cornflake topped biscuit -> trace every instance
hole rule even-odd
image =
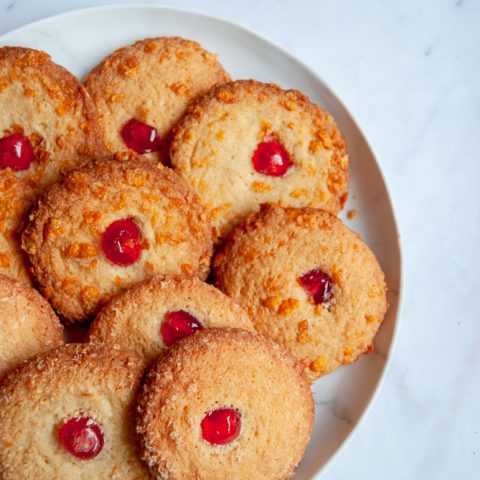
[[[119,345],[135,352],[150,362],[160,353],[178,341],[206,328],[235,327],[253,331],[253,326],[246,312],[230,298],[212,286],[195,277],[183,277],[175,276],[158,276],[135,285],[109,302],[99,313],[90,327],[88,334],[89,341]]]
[[[124,150],[128,148],[155,160],[165,160],[168,155],[169,134],[171,129],[184,113],[189,102],[217,83],[222,83],[228,80],[228,75],[217,60],[215,56],[206,51],[196,42],[178,37],[146,38],[126,47],[117,50],[102,61],[86,78],[84,83],[103,116],[106,139],[111,152]]]
[[[215,273],[218,287],[237,301],[248,311],[257,331],[270,336],[290,349],[302,363],[308,376],[313,380],[343,365],[357,360],[362,352],[369,353],[373,347],[372,341],[384,317],[387,308],[386,293],[387,289],[383,273],[373,253],[355,232],[350,230],[336,217],[324,211],[313,209],[282,208],[272,205],[264,205],[259,213],[251,215],[244,224],[236,228],[214,260]]]
[[[175,273],[203,278],[208,275],[212,248],[211,228],[208,215],[200,204],[197,196],[177,174],[167,167],[153,165],[132,154],[124,154],[98,161],[72,173],[50,189],[30,216],[30,221],[23,234],[22,245],[30,258],[35,276],[44,294],[58,311],[69,321],[84,322],[114,295],[143,279],[159,274]]]
[[[266,84],[251,80],[240,80],[215,87],[191,106],[175,131],[171,149],[171,161],[173,166],[192,186],[211,213],[217,237],[225,237],[231,229],[249,214],[258,210],[260,204],[266,202],[277,202],[285,206],[301,207],[305,206],[321,208],[336,214],[346,202],[349,179],[348,160],[344,142],[332,117],[296,90],[283,90],[274,84]]]
[[[103,135],[95,105],[77,79],[62,67],[54,63],[45,52],[19,47],[1,47],[0,52],[0,263],[0,273],[29,283],[30,279],[19,244],[18,231],[29,209],[46,187],[57,181],[61,173],[67,172],[92,158],[105,154]]]

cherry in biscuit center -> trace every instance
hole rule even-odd
[[[197,331],[203,329],[203,325],[190,313],[184,310],[175,311],[169,312],[165,315],[165,319],[161,326],[161,335],[166,346],[171,346],[179,340],[193,334]]]
[[[133,150],[137,153],[142,154],[160,151],[164,148],[164,142],[160,137],[156,128],[140,121],[136,119],[132,118],[123,127],[120,133],[127,147]]]
[[[319,269],[313,269],[297,279],[298,282],[311,297],[316,305],[323,303],[325,303],[331,299],[332,295],[332,289],[333,283],[331,277],[326,273]]]
[[[258,144],[258,145],[253,155],[252,160],[254,169],[259,173],[269,176],[279,177],[285,174],[293,163],[289,154],[283,145],[278,140],[266,140]]]
[[[104,445],[104,436],[100,427],[94,420],[88,417],[79,417],[77,418],[72,418],[67,421],[60,427],[59,434],[59,440],[62,447],[74,456],[82,460],[88,460],[97,456],[101,451]]]
[[[140,257],[142,249],[141,232],[139,228],[133,220],[129,219],[122,219],[116,221],[109,225],[103,234],[101,242],[103,251],[109,261],[116,265],[123,266],[128,266],[138,261]]]
[[[237,410],[230,408],[222,408],[207,413],[201,422],[202,436],[204,440],[213,445],[224,445],[232,442],[239,436],[241,428],[241,415]]]
[[[34,155],[32,146],[28,138],[18,133],[16,133],[0,139],[0,168],[10,168],[17,171],[25,170],[29,168],[34,159]]]

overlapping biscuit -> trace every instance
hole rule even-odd
[[[214,56],[206,51],[196,42],[178,37],[146,38],[116,51],[103,60],[86,78],[84,83],[103,116],[106,140],[112,152],[124,150],[128,147],[133,148],[138,154],[154,150],[147,156],[156,160],[161,159],[167,151],[168,137],[171,129],[181,117],[191,101],[214,85],[228,80],[228,75]],[[156,129],[156,134],[139,124],[130,124],[124,132],[123,128],[133,119]]]
[[[268,338],[237,329],[211,329],[202,331],[179,342],[166,351],[149,372],[139,398],[137,425],[144,458],[147,462],[154,478],[177,480],[225,480],[234,478],[238,480],[281,480],[290,478],[302,457],[313,427],[314,406],[309,384],[295,360],[288,351]]]
[[[122,480],[147,480],[149,476],[145,466],[137,455],[133,421],[135,397],[143,372],[143,362],[133,354],[107,346],[86,344],[69,344],[45,354],[40,354],[5,377],[0,388],[0,477],[6,480],[62,480],[69,478],[82,480],[101,479]]]
[[[40,352],[49,350],[63,344],[63,327],[48,303],[37,291],[30,287],[8,277],[0,275],[0,377],[7,371],[29,357]]]
[[[252,80],[240,80],[215,87],[193,104],[176,129],[171,149],[171,162],[175,169],[191,184],[211,213],[217,236],[225,237],[231,229],[249,214],[258,210],[260,204],[266,202],[280,203],[285,206],[322,208],[336,214],[346,202],[349,178],[348,161],[344,141],[332,117],[297,90],[284,90],[275,85],[262,83]]]
[[[253,326],[246,312],[231,299],[215,288],[195,277],[167,276],[158,276],[135,285],[110,301],[98,314],[89,329],[88,336],[89,341],[113,344],[132,350],[147,361],[152,361],[166,348],[178,341],[205,328],[236,327],[253,331]]]
[[[69,321],[85,322],[93,315],[114,295],[143,279],[159,274],[175,273],[205,278],[209,271],[212,249],[211,228],[208,216],[195,194],[181,178],[167,167],[155,166],[135,155],[125,154],[98,161],[72,173],[48,191],[31,215],[29,224],[23,234],[23,246],[29,255],[34,274],[44,294],[56,309]]]
[[[0,52],[0,169],[0,273],[29,283],[30,277],[18,241],[18,231],[29,209],[46,187],[56,182],[61,174],[69,171],[88,160],[105,154],[103,135],[95,105],[77,79],[64,68],[54,63],[45,52],[19,47],[1,47]]]
[[[357,234],[348,229],[338,218],[324,211],[313,209],[285,209],[272,205],[265,205],[258,214],[251,215],[242,226],[236,228],[220,253],[213,260],[218,287],[233,298],[248,311],[257,331],[270,336],[290,349],[303,364],[306,372],[312,380],[343,365],[357,360],[360,354],[371,351],[373,338],[383,320],[387,307],[384,275],[373,253]]]

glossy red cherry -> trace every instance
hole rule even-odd
[[[141,239],[141,233],[139,228],[132,219],[121,219],[110,224],[103,234],[101,242],[102,248],[106,256],[113,264],[121,266],[128,266],[136,262],[139,258],[142,250]]]
[[[131,149],[140,154],[154,152],[162,150],[164,146],[164,144],[157,131],[154,127],[135,119],[130,119],[123,127],[120,133],[126,145]]]
[[[77,458],[84,460],[88,460],[97,456],[101,451],[104,445],[104,435],[99,425],[92,419],[88,417],[71,418],[60,427],[59,434],[60,443],[64,449]]]
[[[0,139],[0,168],[5,168],[9,167],[14,170],[25,170],[29,168],[34,159],[34,155],[32,146],[28,138],[18,133],[16,133]]]
[[[254,169],[258,172],[265,175],[278,177],[284,175],[292,164],[292,161],[287,151],[281,143],[276,140],[270,140],[260,143],[254,153],[252,158]]]
[[[189,336],[199,330],[203,329],[202,324],[191,314],[183,310],[169,312],[165,315],[165,319],[161,326],[161,332],[163,340],[166,346],[169,346],[181,339]]]
[[[297,279],[298,281],[303,288],[311,295],[315,304],[324,303],[331,299],[333,283],[331,277],[320,269],[313,269]]]
[[[201,426],[203,439],[211,444],[218,445],[223,445],[234,441],[240,433],[241,427],[241,417],[239,412],[230,408],[217,409],[206,414],[201,423]]]

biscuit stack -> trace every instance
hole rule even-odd
[[[313,428],[314,405],[309,383],[368,352],[387,309],[385,278],[374,255],[361,239],[336,217],[346,202],[349,182],[348,159],[344,141],[332,117],[299,92],[251,80],[231,80],[216,58],[194,41],[173,37],[142,40],[111,54],[86,77],[84,86],[42,52],[16,47],[0,47],[0,201],[4,207],[0,212],[0,376],[0,478],[21,479],[238,479],[279,480],[291,477],[302,457]],[[89,327],[82,343],[63,343],[63,322],[70,340],[74,326]]]

